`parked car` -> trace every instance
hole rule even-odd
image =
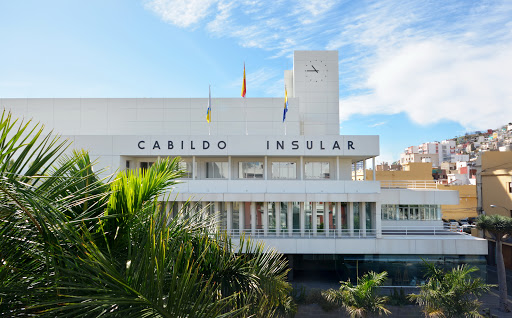
[[[462,232],[466,233],[471,234],[471,229],[476,228],[476,225],[472,224],[465,224],[463,225],[462,226]]]

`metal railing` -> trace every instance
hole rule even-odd
[[[437,183],[433,180],[382,180],[381,183],[381,188],[390,189],[437,189]]]
[[[254,229],[256,230],[247,229],[241,232],[238,229],[227,231],[227,233],[232,236],[240,236],[241,233],[246,233],[244,235],[259,238],[309,238],[313,239],[318,238],[318,239],[327,238],[376,238],[376,229],[365,229],[367,230],[357,229],[352,230],[346,229],[331,229],[327,230],[319,229],[315,232],[311,229],[305,229],[302,233],[300,229],[294,229],[290,231],[287,229],[282,229],[278,232],[274,229],[270,229],[266,230],[262,229]]]
[[[446,225],[442,226],[382,226],[382,235],[397,236],[401,236],[436,235],[458,235],[463,234],[459,226],[455,227],[448,227]]]
[[[319,229],[316,232],[311,229],[305,229],[302,231],[299,229],[294,229],[290,231],[287,229],[282,229],[278,232],[275,228],[266,230],[262,229],[246,229],[242,231],[238,229],[234,229],[226,232],[232,236],[239,236],[243,234],[247,236],[258,238],[270,238],[274,239],[301,238],[315,239],[330,238],[342,239],[359,238],[375,238],[377,233],[377,229],[352,229],[331,229],[327,230]],[[443,225],[445,226],[383,226],[381,232],[383,236],[424,236],[457,235],[466,234],[462,231],[460,226],[456,227]]]

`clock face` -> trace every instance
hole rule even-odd
[[[328,72],[326,63],[323,60],[316,59],[312,60],[306,61],[305,70],[305,76],[306,82],[314,83],[325,82],[327,79],[327,72]]]

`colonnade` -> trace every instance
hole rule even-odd
[[[361,237],[381,237],[381,206],[380,202],[333,202],[333,215],[330,215],[331,211],[324,206],[323,213],[317,209],[318,202],[285,202],[285,210],[281,209],[281,202],[276,202],[273,206],[273,218],[275,224],[270,229],[269,224],[269,202],[226,202],[217,201],[213,202],[199,202],[203,211],[210,211],[215,213],[216,221],[220,230],[225,230],[230,234],[235,236],[243,234],[262,237],[272,236],[284,238],[293,236],[298,237]],[[359,222],[355,225],[354,204],[359,203],[359,218]],[[177,210],[181,211],[185,202],[177,202]],[[311,204],[311,214],[306,213],[306,204]],[[318,216],[322,216],[323,226],[319,229]],[[294,216],[294,207],[298,209],[298,220]],[[369,215],[367,215],[366,204],[370,204]],[[198,202],[188,202],[188,206],[192,206]],[[367,230],[367,217],[371,221]],[[286,220],[286,224],[283,228],[281,220]],[[262,209],[258,212],[257,203]],[[238,220],[233,219],[237,213]],[[238,208],[233,210],[234,205]]]

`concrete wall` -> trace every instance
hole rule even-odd
[[[443,219],[449,220],[450,219],[460,220],[460,219],[468,217],[477,217],[477,204],[476,185],[439,185],[438,189],[443,190],[454,190],[459,192],[459,204],[453,205],[441,205],[442,215]]]
[[[512,152],[500,152],[495,151],[491,152],[484,152],[481,156],[481,165],[477,187],[480,186],[481,200],[481,206],[486,214],[499,214],[510,217],[512,208],[512,193],[509,192],[509,185],[512,181]],[[495,208],[491,208],[490,204],[498,206]]]

